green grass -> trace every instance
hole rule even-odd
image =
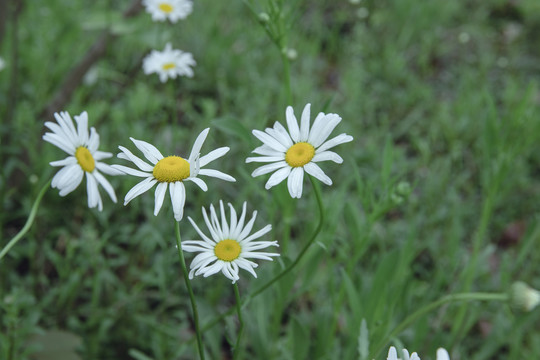
[[[236,177],[233,184],[210,179],[207,194],[189,185],[185,214],[202,223],[200,208],[221,200],[260,211],[256,226],[274,225],[269,239],[279,240],[280,260],[259,264],[257,280],[241,272],[240,295],[247,296],[293,261],[316,227],[318,216],[314,192],[306,178],[302,199],[291,200],[284,183],[266,192],[266,177],[250,178],[256,166],[243,161],[259,143],[250,132],[285,119],[285,106],[293,105],[297,116],[309,101],[314,112],[336,112],[344,119],[335,132],[352,134],[354,142],[336,148],[345,160],[343,164],[323,163],[322,167],[335,183],[321,187],[327,217],[323,230],[296,270],[244,307],[243,359],[363,359],[358,349],[363,318],[367,326],[370,358],[384,359],[391,343],[418,352],[422,359],[433,359],[437,347],[446,347],[454,359],[540,359],[539,311],[520,315],[501,302],[471,302],[446,305],[420,318],[373,355],[374,347],[408,315],[445,295],[469,291],[504,292],[518,279],[539,289],[540,109],[540,7],[536,1],[464,1],[362,0],[357,6],[346,1],[285,1],[285,45],[298,51],[290,66],[292,104],[286,100],[281,54],[241,1],[196,1],[193,14],[176,24],[154,23],[144,11],[132,18],[121,19],[128,2],[55,0],[44,2],[25,1],[16,23],[9,16],[0,51],[8,66],[0,74],[1,248],[22,228],[40,188],[55,172],[47,163],[64,157],[60,150],[41,140],[48,117],[40,117],[67,74],[108,26],[117,34],[91,72],[97,78],[79,85],[64,109],[74,115],[85,110],[101,136],[101,150],[116,152],[119,144],[133,149],[128,137],[146,140],[168,153],[187,154],[201,129],[213,128],[202,152],[221,146],[232,149],[215,167]],[[178,262],[170,201],[166,200],[159,216],[153,217],[154,193],[143,194],[124,208],[122,198],[137,180],[128,176],[111,178],[120,202],[114,205],[104,194],[104,212],[87,209],[85,185],[62,199],[53,188],[46,193],[29,234],[0,261],[0,359],[45,359],[42,345],[66,345],[63,360],[75,349],[81,359],[191,359],[197,356],[189,300]],[[196,60],[195,76],[161,84],[156,75],[144,76],[140,62],[150,49],[162,49],[169,40],[174,47],[193,53]],[[236,304],[231,281],[219,275],[192,281],[203,325]],[[203,334],[208,359],[230,358],[239,323],[234,313]],[[183,240],[198,236],[187,221],[181,222]],[[265,0],[255,4],[255,12],[269,11]],[[14,46],[19,47],[16,70],[13,61]],[[519,232],[508,234],[518,223]]]

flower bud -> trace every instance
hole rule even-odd
[[[510,305],[513,309],[521,311],[528,312],[532,311],[540,302],[540,291],[536,290],[525,283],[520,281],[513,283],[510,289],[509,294],[509,301]]]

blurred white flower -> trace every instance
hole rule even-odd
[[[182,50],[172,49],[171,43],[167,43],[163,52],[152,50],[152,52],[143,59],[143,70],[145,74],[158,73],[161,82],[166,82],[169,77],[174,79],[178,76],[182,76],[193,77],[193,71],[191,67],[197,65],[191,53],[180,51]]]
[[[229,202],[230,214],[230,222],[227,221],[224,205],[220,200],[221,224],[213,205],[210,205],[210,219],[204,207],[202,209],[203,216],[207,227],[210,233],[210,238],[204,234],[190,217],[188,218],[202,240],[190,240],[182,242],[182,250],[189,252],[200,252],[191,262],[189,277],[201,274],[205,277],[221,272],[234,283],[239,279],[239,269],[241,268],[249,272],[255,277],[257,276],[254,270],[259,265],[248,259],[262,259],[272,261],[272,256],[278,256],[280,254],[256,251],[271,246],[278,246],[277,241],[253,241],[271,231],[271,225],[267,225],[258,231],[250,235],[257,215],[255,210],[251,219],[244,225],[247,205],[244,201],[242,213],[239,220],[233,207]]]
[[[402,359],[397,357],[397,352],[396,348],[392,346],[389,350],[387,358],[387,360],[420,360],[420,358],[416,352],[413,353],[409,355],[409,354],[408,350],[404,349],[402,351],[403,355]],[[437,351],[436,356],[436,360],[450,360],[450,358],[448,352],[443,348],[438,348]]]
[[[316,178],[327,185],[331,185],[332,181],[316,163],[329,160],[342,164],[343,160],[337,153],[328,150],[338,145],[352,141],[353,137],[344,133],[326,141],[330,134],[341,120],[340,115],[319,113],[310,130],[310,104],[307,104],[302,113],[300,128],[291,106],[286,108],[286,119],[289,131],[277,121],[272,128],[266,128],[264,132],[255,129],[251,132],[264,144],[251,152],[264,156],[258,157],[250,157],[246,159],[246,163],[253,162],[271,163],[256,169],[251,175],[255,177],[275,171],[270,177],[265,186],[267,190],[287,179],[289,194],[294,198],[300,198],[302,194],[304,171]]]
[[[4,59],[1,56],[0,58],[0,71],[2,71],[5,67],[6,66],[5,63]]]
[[[236,181],[233,177],[217,170],[209,169],[202,169],[202,167],[224,155],[229,151],[229,147],[222,147],[212,151],[204,156],[200,157],[200,151],[210,129],[208,128],[201,132],[195,141],[188,159],[173,155],[164,157],[156,147],[146,142],[130,138],[137,147],[152,164],[149,164],[133,154],[126,147],[118,146],[121,151],[117,157],[133,162],[140,170],[120,165],[113,165],[114,168],[128,175],[145,178],[131,189],[125,196],[124,205],[128,204],[131,200],[149,190],[156,184],[154,213],[156,217],[162,206],[168,186],[172,203],[174,216],[178,222],[183,218],[183,212],[186,196],[186,191],[183,181],[192,181],[204,191],[208,190],[206,183],[197,176],[204,175],[232,182]]]
[[[86,111],[74,117],[77,123],[77,130],[68,112],[54,113],[57,123],[48,122],[44,125],[53,131],[44,134],[42,139],[56,146],[70,155],[65,159],[51,162],[52,167],[63,166],[52,179],[51,187],[60,189],[60,196],[65,196],[77,188],[86,173],[88,200],[88,206],[92,208],[97,206],[99,211],[103,209],[102,200],[98,188],[98,184],[104,188],[114,203],[117,199],[113,187],[99,171],[111,175],[117,175],[122,174],[110,166],[99,161],[104,159],[112,157],[113,153],[98,151],[100,137],[93,126],[88,132],[88,116]]]
[[[173,23],[176,23],[179,19],[183,19],[187,17],[192,11],[193,3],[189,0],[143,0],[143,4],[145,7],[147,12],[151,14],[152,20],[157,21],[164,21],[168,19]]]

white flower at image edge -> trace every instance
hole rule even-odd
[[[221,214],[219,218],[212,204],[210,207],[210,219],[208,215],[206,209],[202,208],[203,217],[211,236],[206,236],[189,216],[188,219],[203,240],[188,240],[182,242],[182,250],[188,252],[200,252],[191,262],[189,276],[192,280],[194,275],[202,275],[206,277],[221,272],[234,283],[239,279],[239,268],[244,269],[256,277],[255,269],[259,265],[249,259],[260,259],[272,261],[272,257],[280,254],[256,251],[272,246],[278,246],[277,241],[254,241],[272,230],[272,226],[268,225],[250,235],[257,215],[255,210],[252,217],[245,225],[247,205],[244,201],[242,213],[238,219],[237,214],[232,205],[228,204],[230,211],[230,222],[227,221],[224,205],[220,200],[220,209]]]
[[[86,111],[74,117],[77,123],[77,130],[68,112],[54,113],[57,123],[46,121],[45,126],[51,130],[43,135],[44,140],[56,146],[70,155],[65,159],[51,162],[50,165],[57,167],[62,167],[52,179],[51,187],[60,189],[59,196],[65,196],[76,189],[86,174],[87,183],[88,203],[89,208],[97,207],[100,212],[103,207],[102,201],[97,184],[102,186],[109,195],[113,202],[117,201],[114,190],[110,183],[100,172],[110,175],[118,175],[122,174],[109,165],[101,162],[100,160],[112,157],[113,153],[98,151],[100,137],[93,126],[88,132],[88,115]]]
[[[213,169],[203,169],[207,164],[223,156],[229,151],[229,147],[222,147],[212,151],[204,156],[200,157],[200,151],[210,129],[208,128],[201,132],[195,141],[188,159],[173,155],[164,157],[156,147],[146,142],[130,138],[135,145],[143,154],[150,163],[149,164],[133,154],[126,147],[118,146],[121,151],[117,157],[133,162],[139,169],[136,169],[121,165],[113,165],[114,168],[128,175],[145,178],[127,193],[124,200],[124,205],[128,204],[131,200],[147,191],[156,184],[154,215],[158,214],[162,206],[168,187],[170,195],[175,219],[179,222],[183,217],[183,210],[186,198],[186,193],[184,181],[190,181],[196,184],[204,191],[208,190],[206,183],[197,176],[204,175],[232,182],[236,181],[232,176]]]
[[[145,7],[147,12],[152,15],[152,20],[157,21],[161,21],[170,20],[173,24],[180,19],[186,18],[192,11],[193,5],[191,1],[187,0],[143,0],[143,4]]]
[[[402,350],[403,356],[403,358],[398,358],[396,348],[392,346],[389,350],[387,358],[387,360],[421,360],[417,353],[415,352],[410,355],[409,354],[408,350],[404,349]],[[438,348],[437,351],[436,356],[436,360],[450,360],[450,358],[448,352],[443,348]]]
[[[0,59],[0,71],[2,71],[5,67],[5,62],[3,58],[1,56]]]
[[[161,82],[166,82],[168,78],[174,79],[178,76],[182,76],[193,77],[194,73],[191,67],[197,65],[191,53],[180,51],[182,50],[172,49],[171,43],[167,43],[164,50],[161,52],[153,49],[152,52],[143,59],[143,70],[146,75],[154,73],[158,74]]]
[[[246,162],[258,162],[269,163],[254,170],[251,176],[255,177],[273,172],[264,188],[269,189],[288,178],[287,184],[290,195],[294,198],[300,198],[302,194],[304,173],[306,172],[327,185],[331,185],[332,181],[316,163],[329,160],[339,164],[344,161],[337,153],[328,150],[338,145],[352,141],[354,137],[343,133],[327,141],[327,139],[336,126],[340,123],[341,119],[340,115],[319,113],[315,119],[313,125],[310,130],[310,104],[307,104],[302,112],[300,128],[291,106],[286,108],[286,119],[288,127],[288,131],[279,122],[275,122],[273,128],[266,128],[264,132],[254,129],[252,133],[264,144],[251,152],[263,156],[246,158]]]

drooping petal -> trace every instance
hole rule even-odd
[[[163,204],[165,197],[165,196],[167,189],[167,182],[161,182],[156,186],[155,195],[155,199],[154,216],[157,216]]]
[[[176,181],[178,182],[170,183],[170,192],[173,209],[174,216],[176,221],[182,221],[185,202],[186,197],[184,184],[180,181]]]
[[[327,185],[332,185],[332,181],[317,164],[310,162],[312,163],[309,163],[304,166],[304,170],[309,174],[313,176],[322,182]]]
[[[130,139],[135,145],[151,163],[155,165],[160,160],[164,158],[160,151],[153,145],[147,142],[130,137]]]
[[[292,168],[289,166],[280,169],[273,173],[270,177],[265,185],[265,187],[267,190],[276,185],[277,185],[290,175]]]
[[[294,198],[300,198],[302,194],[303,183],[303,179],[304,171],[302,167],[293,168],[288,178],[287,184],[290,195]]]
[[[143,180],[136,185],[130,190],[129,190],[124,199],[124,205],[127,205],[131,200],[147,191],[156,184],[157,180],[150,177],[147,177],[147,178]]]

